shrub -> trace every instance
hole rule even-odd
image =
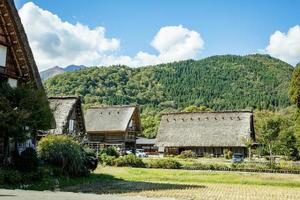
[[[156,168],[173,169],[177,169],[181,168],[181,163],[179,163],[179,162],[175,160],[170,158],[165,158],[167,159],[163,158],[165,159],[153,159],[149,160],[149,162],[147,164],[149,168]]]
[[[197,154],[194,152],[190,150],[184,150],[186,151],[182,151],[180,155],[177,157],[181,158],[185,158],[183,159],[188,158],[197,158]]]
[[[117,166],[124,167],[122,166],[133,167],[145,167],[145,163],[143,162],[141,158],[139,158],[136,156],[132,154],[128,155],[126,155],[118,158],[114,161],[116,162],[115,165]]]
[[[2,170],[4,171],[5,183],[14,185],[17,184],[21,183],[22,181],[22,176],[21,172],[20,172],[16,170]]]
[[[32,148],[26,148],[16,160],[16,165],[17,169],[23,172],[29,172],[36,171],[38,167],[39,161],[36,150]]]
[[[87,167],[85,166],[84,153],[79,143],[73,140],[71,137],[63,135],[49,135],[41,139],[38,146],[38,154],[42,160],[51,165],[58,167],[60,167],[65,175],[76,176],[87,175],[88,171]]]
[[[203,157],[207,158],[211,158],[212,156],[212,155],[206,152],[203,154]]]
[[[229,150],[225,150],[224,153],[225,158],[228,159],[232,159],[233,153],[233,152]]]
[[[120,156],[119,152],[115,147],[111,146],[108,147],[101,150],[100,155],[103,154],[105,154],[109,156],[119,157]]]
[[[87,169],[87,170],[92,171],[94,171],[97,167],[98,163],[98,159],[96,155],[96,152],[92,149],[88,147],[84,147],[83,149],[84,157],[84,164]]]
[[[5,182],[5,175],[4,170],[0,169],[0,185],[4,184]]]
[[[116,157],[114,156],[110,156],[105,153],[104,153],[100,155],[99,159],[101,164],[110,166],[114,166],[116,162]]]

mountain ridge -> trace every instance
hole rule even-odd
[[[46,70],[40,72],[40,75],[42,80],[46,80],[59,74],[61,74],[65,72],[69,72],[79,70],[86,68],[84,65],[70,65],[68,66],[67,66],[63,68],[64,67],[55,66]]]

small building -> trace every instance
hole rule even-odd
[[[75,136],[83,136],[85,133],[85,127],[84,116],[81,104],[81,99],[80,97],[72,96],[62,96],[60,97],[49,97],[48,99],[50,106],[51,110],[52,110],[55,122],[55,129],[50,129],[52,130],[47,131],[47,133],[54,134],[65,134]]]
[[[136,142],[136,148],[139,149],[143,149],[145,153],[146,152],[149,155],[153,155],[158,154],[158,148],[159,147],[155,146],[155,139],[150,139],[142,137],[137,137]]]
[[[247,154],[247,150],[244,143],[247,138],[251,138],[255,140],[253,121],[253,113],[246,111],[227,111],[223,112],[204,112],[182,113],[176,113],[164,114],[162,117],[156,141],[156,145],[159,147],[159,151],[161,154],[168,155],[172,154],[175,155],[179,154],[185,150],[192,150],[199,156],[203,156],[207,154],[215,156],[220,156],[224,154],[224,151],[230,150],[234,153],[240,153]]]
[[[135,149],[136,141],[136,137],[141,131],[140,111],[138,106],[108,106],[104,107],[93,107],[87,110],[85,116],[85,120],[88,143],[91,147],[97,150],[103,148],[110,146],[114,146],[118,148],[123,151],[129,149]]]

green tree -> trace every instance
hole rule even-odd
[[[252,156],[251,155],[251,149],[253,145],[254,142],[252,138],[243,138],[243,141],[245,145],[248,150],[249,161],[250,159],[251,161]]]
[[[281,122],[280,119],[276,118],[270,118],[265,121],[263,126],[262,129],[261,136],[263,143],[267,145],[270,157],[270,162],[272,165],[273,157],[273,149],[275,144],[277,140],[279,135]]]
[[[292,102],[296,104],[298,109],[297,117],[296,121],[295,130],[296,141],[298,152],[300,152],[300,63],[299,63],[294,70],[292,75],[290,87],[289,93],[291,98]]]
[[[291,98],[292,102],[296,104],[299,109],[300,107],[300,63],[299,63],[294,70],[292,75],[290,87],[289,93]]]
[[[198,107],[194,105],[190,105],[192,106],[189,106],[183,109],[182,112],[192,112],[207,111],[213,111],[205,106],[200,106]]]
[[[4,146],[4,153],[3,164],[8,164],[9,144],[9,140],[11,139],[15,142],[15,146],[19,142],[23,142],[31,136],[36,134],[38,130],[48,130],[51,126],[52,114],[50,109],[45,95],[43,91],[38,90],[28,87],[22,87],[12,88],[6,84],[0,84],[0,137],[3,138]]]

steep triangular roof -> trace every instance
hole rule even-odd
[[[80,125],[81,129],[80,131],[83,133],[85,132],[85,126],[83,116],[83,112],[81,106],[81,101],[80,97],[74,96],[63,96],[59,97],[49,97],[48,99],[50,106],[51,109],[53,113],[55,121],[55,129],[52,129],[47,132],[57,134],[62,134],[66,133],[66,129],[68,128],[69,123],[69,119],[74,110],[75,111],[76,111],[80,118],[77,122]]]
[[[137,106],[111,106],[109,107],[94,107],[87,110],[85,116],[86,131],[89,133],[95,132],[93,133],[102,132],[125,132],[134,114],[139,115],[138,109]],[[140,123],[136,125],[140,126]]]
[[[18,77],[22,83],[31,84],[38,88],[42,88],[42,84],[36,63],[35,62],[25,31],[18,13],[13,0],[0,0],[0,25],[3,30],[6,40],[5,44],[8,48],[8,51],[12,53],[12,56],[14,60],[15,66],[18,72]]]
[[[198,146],[207,147],[241,147],[245,146],[244,139],[255,138],[253,127],[253,113],[245,111],[238,112],[232,111],[227,111],[225,112],[205,112],[183,113],[174,113],[163,115],[161,121],[156,141],[156,145],[162,147],[194,147]]]

